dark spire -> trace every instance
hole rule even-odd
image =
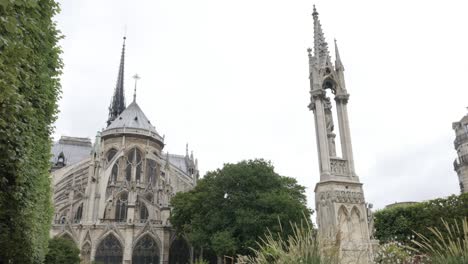
[[[109,107],[109,117],[107,123],[108,127],[112,121],[116,119],[124,110],[126,108],[124,90],[124,70],[125,48],[125,44],[126,36],[123,39],[123,44],[120,63],[117,81],[116,87],[112,99],[111,103]]]

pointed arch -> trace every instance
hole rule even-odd
[[[361,213],[358,208],[354,206],[351,211],[350,219],[351,229],[350,237],[352,241],[361,241],[363,238],[362,230]]]
[[[349,234],[350,230],[349,225],[349,215],[348,211],[344,205],[341,205],[338,211],[338,226],[340,234],[340,239],[343,241],[348,241],[350,238]]]
[[[72,233],[68,231],[63,231],[63,232],[56,236],[56,237],[69,240],[76,244],[77,244],[77,242],[74,237]]]
[[[101,262],[104,264],[122,263],[123,255],[123,244],[117,237],[113,232],[109,232],[97,245],[95,256],[95,262]]]
[[[144,234],[137,239],[134,245],[132,255],[132,264],[140,264],[159,263],[161,254],[161,249],[160,245],[153,235],[146,231]]]
[[[82,218],[83,212],[83,203],[80,203],[75,212],[74,218],[73,221],[75,223],[80,223]]]
[[[190,262],[190,248],[189,244],[185,238],[181,237],[175,237],[171,243],[169,251],[169,264],[188,263]]]

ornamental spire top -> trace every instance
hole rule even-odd
[[[344,69],[344,67],[341,60],[338,48],[337,41],[338,40],[334,39],[335,49],[335,66],[336,70],[340,70],[343,71]]]
[[[112,121],[116,119],[126,108],[124,90],[124,70],[125,48],[125,44],[126,38],[124,35],[123,39],[123,43],[119,68],[117,82],[111,102],[109,109],[109,117],[107,123],[108,127]]]
[[[323,65],[330,61],[330,58],[328,49],[328,45],[325,39],[322,29],[321,25],[315,5],[314,5],[312,14],[314,22],[314,57],[319,60],[320,65]]]

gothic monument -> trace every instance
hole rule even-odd
[[[328,49],[328,45],[324,36],[317,12],[314,5],[313,15],[314,27],[314,50],[308,49],[311,102],[309,108],[314,112],[316,136],[318,152],[320,173],[320,180],[315,187],[317,219],[320,237],[327,243],[338,245],[341,263],[354,263],[365,264],[370,263],[372,256],[372,217],[370,211],[365,202],[362,184],[355,172],[347,106],[349,97],[344,80],[344,69],[335,40],[335,61],[333,65]],[[334,96],[337,121],[337,125],[341,148],[341,157],[337,156],[335,140],[335,124],[331,99],[327,94],[328,89]]]

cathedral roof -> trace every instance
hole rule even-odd
[[[163,142],[163,138],[158,134],[155,127],[151,124],[149,120],[136,102],[137,101],[133,101],[116,119],[112,121],[108,127],[103,131],[103,136],[116,133],[120,134],[121,133],[147,135],[160,141]]]
[[[134,100],[115,120],[111,122],[107,129],[120,128],[135,128],[139,129],[148,130],[152,132],[157,133],[155,128],[150,122],[137,103]]]

